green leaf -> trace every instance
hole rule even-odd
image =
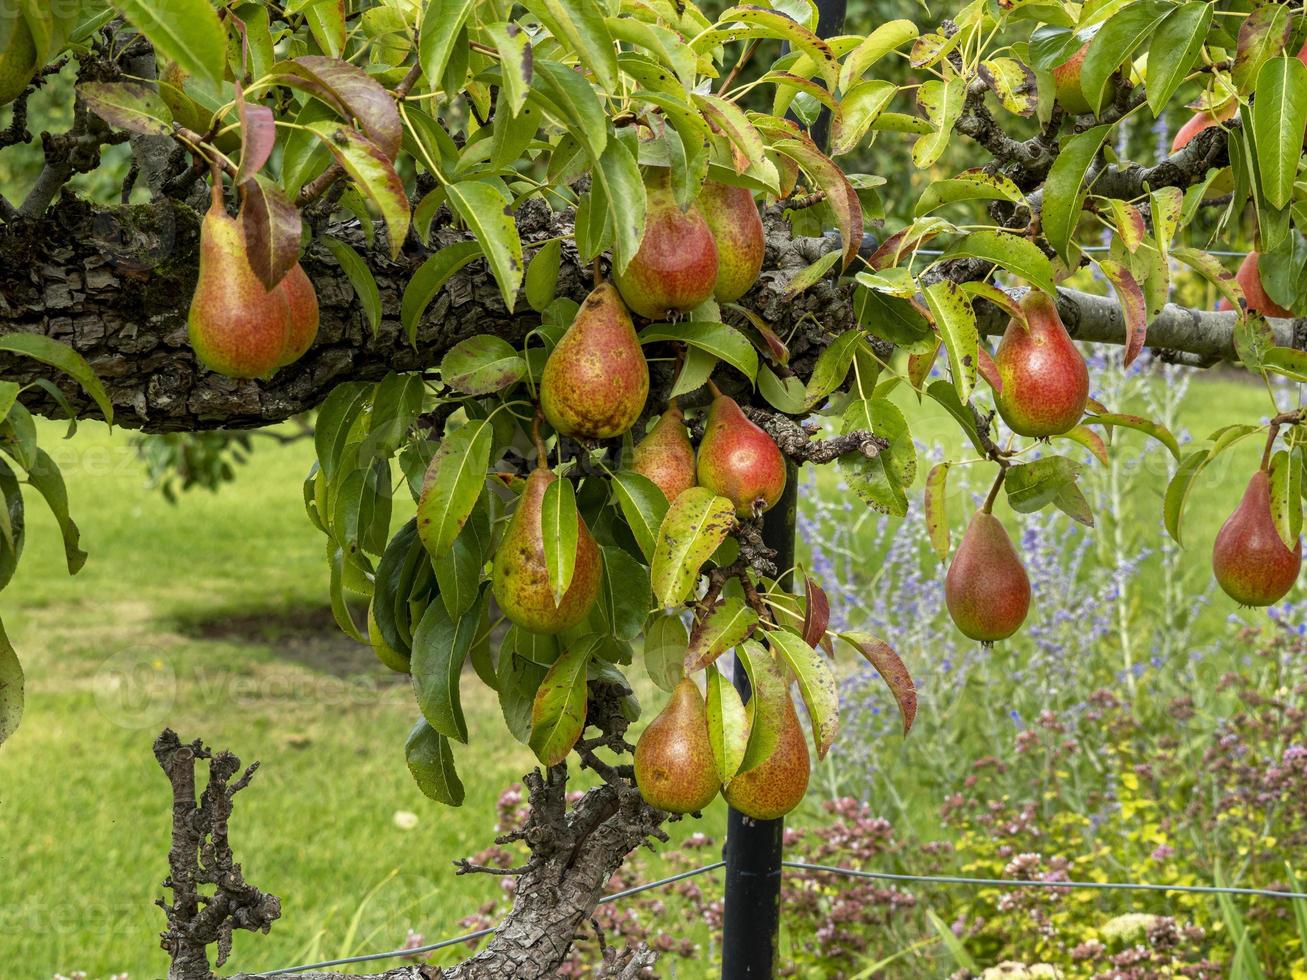
[[[768,645],[790,669],[798,681],[799,689],[813,727],[814,742],[819,759],[824,758],[833,743],[839,724],[839,698],[837,681],[828,660],[800,637],[784,630],[774,630],[766,634]]]
[[[1168,532],[1177,544],[1184,545],[1181,536],[1181,527],[1184,508],[1197,477],[1206,464],[1210,456],[1209,450],[1197,450],[1182,460],[1166,490],[1164,500],[1164,523]]]
[[[15,332],[0,335],[0,349],[26,356],[50,365],[68,374],[78,382],[100,409],[107,423],[113,424],[113,408],[100,381],[83,357],[67,345],[38,334]]]
[[[516,24],[496,23],[483,28],[498,53],[501,71],[501,93],[507,100],[511,112],[515,115],[520,113],[527,97],[533,74],[532,63],[532,54],[529,35]]]
[[[1146,84],[1148,103],[1155,117],[1160,117],[1177,89],[1197,61],[1212,21],[1214,5],[1200,0],[1192,0],[1173,9],[1153,35],[1148,51]]]
[[[547,578],[556,606],[561,602],[571,584],[575,569],[579,522],[574,489],[569,478],[559,478],[552,481],[545,490],[541,506],[541,522]]]
[[[447,66],[462,29],[471,11],[475,5],[474,0],[429,0],[420,26],[418,59],[428,83],[433,90],[440,87]],[[445,93],[452,97],[455,93]]]
[[[759,620],[757,613],[738,596],[730,596],[725,599],[711,612],[697,629],[685,657],[685,672],[691,673],[710,665],[726,651],[747,639]]]
[[[624,271],[638,250],[644,233],[647,199],[646,192],[635,158],[622,139],[610,139],[591,174],[602,185],[607,209],[614,235],[613,258],[618,271]]]
[[[648,568],[620,547],[606,546],[601,549],[603,562],[600,597],[601,610],[612,634],[623,642],[633,640],[640,635],[650,612],[651,594]]]
[[[779,734],[785,710],[783,701],[789,697],[786,680],[776,660],[756,641],[747,641],[738,647],[738,654],[748,677],[752,694],[746,706],[746,713],[749,723],[749,739],[737,773],[747,772],[771,756],[779,743]]]
[[[805,267],[789,275],[784,291],[781,295],[780,302],[787,304],[797,296],[826,278],[829,271],[841,258],[842,254],[837,251],[829,251]]]
[[[710,745],[718,778],[726,786],[739,770],[747,748],[749,737],[748,717],[740,695],[731,682],[725,679],[715,666],[710,664],[707,669],[706,682],[706,707]]]
[[[1269,60],[1280,54],[1289,40],[1294,26],[1289,9],[1278,4],[1263,4],[1254,8],[1239,27],[1235,53],[1234,66],[1231,76],[1236,91],[1244,97],[1253,94],[1260,71]]]
[[[324,236],[322,240],[347,276],[357,297],[363,306],[373,337],[377,336],[381,318],[381,303],[379,291],[375,278],[367,264],[350,245],[334,237]]]
[[[1278,533],[1286,548],[1292,550],[1297,547],[1302,528],[1303,518],[1302,480],[1301,469],[1287,450],[1280,450],[1273,455],[1269,468],[1269,474],[1272,518]]]
[[[961,256],[970,256],[994,263],[1021,279],[1055,297],[1052,263],[1036,244],[1026,239],[1001,231],[979,231],[971,234],[947,251],[945,259]]]
[[[934,79],[924,82],[918,90],[917,100],[933,128],[931,132],[920,137],[914,144],[912,151],[913,164],[919,169],[927,169],[934,165],[948,146],[953,134],[953,128],[962,114],[966,92],[966,79],[956,74],[944,81]]]
[[[1307,123],[1307,67],[1295,57],[1279,57],[1267,62],[1258,73],[1252,121],[1263,194],[1273,208],[1285,208],[1293,197],[1294,184],[1303,147],[1303,133]]]
[[[756,376],[758,368],[757,351],[747,337],[739,330],[731,326],[717,322],[688,321],[674,324],[658,323],[645,328],[639,335],[640,343],[644,344],[661,341],[677,341],[702,350],[730,364],[752,381]]]
[[[685,662],[687,658],[688,634],[684,623],[677,613],[661,613],[652,618],[644,635],[643,654],[646,671],[656,686],[670,694],[685,675]]]
[[[863,39],[855,49],[846,56],[840,71],[839,88],[845,92],[849,91],[857,80],[877,61],[896,48],[916,38],[920,32],[912,20],[898,19],[880,25]]]
[[[80,531],[69,515],[69,506],[65,484],[59,469],[52,458],[43,450],[37,448],[34,466],[28,467],[28,482],[39,491],[46,501],[59,526],[64,547],[66,564],[69,574],[76,574],[85,564],[87,553],[79,547]]]
[[[942,280],[923,288],[923,293],[935,321],[935,325],[948,354],[954,385],[962,402],[967,403],[976,384],[979,340],[974,311],[965,293],[954,281]]]
[[[661,607],[677,606],[690,595],[698,579],[701,566],[713,555],[735,524],[734,508],[730,501],[703,487],[693,487],[682,492],[670,506],[660,526],[651,567],[651,578],[654,594]]]
[[[783,40],[796,50],[802,51],[813,63],[829,89],[833,91],[839,83],[840,65],[827,43],[807,28],[783,13],[756,6],[741,5],[731,8],[723,13],[719,19],[720,25],[738,21],[749,25],[752,36],[764,36]],[[727,31],[732,37],[736,32]]]
[[[898,92],[898,87],[891,82],[880,80],[870,80],[858,84],[840,99],[834,118],[832,130],[832,155],[840,155],[851,152],[859,147],[867,131],[890,103]]]
[[[561,240],[556,238],[545,242],[536,252],[528,264],[525,276],[525,292],[528,303],[534,311],[543,312],[555,298],[558,278],[561,262]]]
[[[1004,485],[1010,506],[1019,513],[1032,513],[1053,502],[1065,486],[1074,482],[1082,468],[1080,464],[1065,457],[1047,456],[1031,462],[1013,465],[1007,470]]]
[[[482,247],[478,241],[455,243],[444,247],[427,258],[411,278],[405,288],[401,303],[401,323],[407,334],[410,344],[415,344],[419,323],[428,306],[453,274],[474,259],[482,255]]]
[[[1068,265],[1072,265],[1071,244],[1087,189],[1084,185],[1086,175],[1103,142],[1114,127],[1110,125],[1101,125],[1070,138],[1063,145],[1062,150],[1050,169],[1043,190],[1043,229],[1049,241]]]
[[[506,389],[523,377],[526,371],[526,362],[508,342],[499,337],[488,334],[479,334],[460,342],[446,352],[440,364],[441,379],[457,391],[472,395],[488,395]]]
[[[112,0],[112,5],[149,40],[156,52],[215,88],[221,86],[227,54],[227,39],[225,31],[210,0],[170,0],[166,3],[155,0]]]
[[[411,731],[406,741],[405,752],[408,768],[420,790],[432,800],[451,806],[460,806],[464,799],[464,788],[456,772],[452,753],[447,738],[435,731],[424,719],[420,719]]]
[[[171,137],[173,114],[156,91],[138,82],[85,82],[77,86],[77,94],[104,121],[120,129],[139,134]]]
[[[418,533],[429,554],[436,558],[450,547],[466,522],[483,490],[493,442],[493,425],[490,419],[474,420],[446,435],[438,447],[427,469],[417,507]]]
[[[1006,200],[1016,203],[1024,203],[1024,196],[1018,187],[1007,177],[1001,174],[989,174],[981,170],[969,170],[953,178],[937,180],[928,185],[921,195],[913,212],[914,216],[921,216],[947,204],[963,201],[980,200]]]
[[[613,491],[623,515],[644,556],[652,561],[656,548],[659,529],[667,513],[669,504],[661,489],[645,476],[630,471],[621,471],[612,476]]]
[[[2,622],[0,622],[0,746],[17,730],[21,721],[24,708],[24,674],[16,653],[8,639]]]
[[[599,641],[599,637],[588,637],[571,644],[547,671],[536,694],[532,709],[529,745],[543,765],[550,766],[562,763],[584,731],[587,707],[587,669]]]
[[[1099,424],[1109,427],[1122,427],[1139,431],[1150,436],[1163,444],[1177,460],[1181,459],[1180,447],[1173,434],[1164,426],[1149,419],[1138,416],[1120,413],[1104,413],[1090,416],[1085,419],[1085,424]]]
[[[413,634],[410,674],[417,702],[423,716],[439,734],[467,743],[468,731],[461,703],[460,678],[480,622],[480,613],[465,613],[454,622],[443,602],[433,601],[428,604]]]
[[[599,85],[608,92],[616,91],[618,84],[618,66],[614,41],[606,26],[603,13],[595,0],[524,0],[523,5],[537,17],[550,33],[578,56],[582,64],[592,72]]]
[[[1080,87],[1087,102],[1096,115],[1100,112],[1107,90],[1109,79],[1157,29],[1160,22],[1174,9],[1171,3],[1160,0],[1138,0],[1123,7],[1106,20],[1091,41],[1080,70]]]
[[[411,219],[409,202],[402,180],[381,148],[353,128],[326,121],[306,124],[322,141],[332,155],[360,189],[376,206],[387,226],[391,258],[397,259],[403,247]]]
[[[539,60],[534,63],[534,71],[548,89],[553,105],[542,101],[543,107],[576,137],[583,141],[594,161],[598,161],[603,153],[609,140],[609,124],[608,117],[592,85],[580,74],[556,62]]]
[[[1264,369],[1278,373],[1292,380],[1302,383],[1307,381],[1307,352],[1294,349],[1276,346],[1266,351],[1262,359],[1262,365]]]
[[[448,185],[447,189],[451,205],[473,233],[480,244],[498,284],[507,310],[512,313],[524,274],[523,251],[512,209],[512,203],[499,188],[487,182],[475,181],[463,181]]]

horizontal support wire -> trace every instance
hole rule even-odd
[[[315,969],[395,958],[405,958],[442,949],[481,938],[496,932],[499,927],[490,927],[428,945],[330,960],[267,971],[264,976],[287,975]],[[725,866],[725,861],[718,861],[699,868],[683,872],[616,892],[600,899],[599,904],[606,904],[650,890],[720,869]]]
[[[850,877],[935,884],[1011,887],[1032,887],[1073,889],[1176,892],[1210,895],[1235,895],[1287,899],[1307,899],[1307,893],[1243,887],[1174,885],[1127,882],[1098,882],[986,878],[952,876],[932,876],[876,872],[791,861],[782,861],[783,867],[808,871],[828,873]]]
[[[1226,886],[1172,885],[1154,883],[1066,881],[919,875],[871,871],[794,861],[781,861],[784,868],[856,878],[929,884],[987,887],[1023,887],[1117,891],[1173,892],[1206,895],[1232,895],[1280,899],[1307,900],[1307,893],[1269,889]],[[428,945],[330,960],[269,971],[266,976],[287,975],[315,969],[395,958],[406,958],[443,949],[485,937],[496,932],[498,927],[491,927]],[[606,904],[647,891],[724,868],[725,862],[719,861],[695,869],[632,887],[603,897],[598,904]]]

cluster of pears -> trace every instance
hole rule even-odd
[[[1240,503],[1218,532],[1213,548],[1212,565],[1217,582],[1228,595],[1241,605],[1253,607],[1269,606],[1283,598],[1296,583],[1302,567],[1302,543],[1300,538],[1292,550],[1286,545],[1277,530],[1273,516],[1269,472],[1264,464],[1252,477]]]
[[[233,218],[226,212],[220,180],[215,179],[211,205],[201,224],[199,274],[188,317],[189,338],[196,355],[210,370],[234,378],[263,378],[300,358],[315,340],[320,322],[316,290],[297,261],[270,291],[252,269],[242,218]]]
[[[1066,331],[1052,297],[1033,288],[1021,298],[1022,317],[1011,318],[994,357],[1002,386],[995,398],[1000,415],[1015,433],[1042,439],[1067,432],[1081,420],[1088,400],[1089,375],[1083,358]],[[987,644],[1008,638],[1023,624],[1029,609],[1031,594],[1028,576],[1004,526],[992,513],[990,500],[970,523],[947,571],[945,586],[946,605],[955,624],[966,636]]]
[[[3,16],[15,18],[7,44],[0,52],[0,106],[10,104],[23,92],[33,79],[36,69],[36,49],[32,33],[25,18],[7,3]]]
[[[637,742],[634,759],[636,782],[646,803],[672,813],[691,813],[705,808],[720,791],[730,805],[747,816],[760,820],[778,819],[793,810],[805,796],[810,774],[810,761],[806,740],[789,693],[783,700],[783,714],[776,747],[772,754],[758,765],[736,776],[723,788],[718,779],[709,738],[708,721],[704,699],[694,681],[687,677],[678,682],[667,705],[648,725]]]
[[[645,176],[647,208],[644,234],[639,249],[626,268],[616,274],[617,287],[630,310],[651,321],[691,310],[713,297],[720,303],[734,302],[755,283],[764,260],[764,231],[758,210],[750,190],[707,180],[696,199],[685,211],[678,205],[667,168],[650,169]]]
[[[644,410],[649,388],[648,366],[629,315],[615,287],[601,282],[583,301],[573,321],[546,361],[539,388],[540,412],[559,433],[575,438],[596,439],[614,438],[630,430]],[[775,505],[785,487],[786,469],[779,448],[767,433],[747,418],[733,398],[716,391],[697,453],[692,444],[679,406],[673,401],[633,450],[632,469],[651,480],[670,501],[692,486],[701,485],[731,500],[741,518],[755,516]],[[544,490],[557,478],[542,457],[530,476],[493,562],[492,587],[497,603],[510,621],[533,632],[556,634],[583,622],[597,598],[600,584],[599,551],[583,519],[579,525],[573,578],[567,591],[557,603],[548,580],[541,523]]]

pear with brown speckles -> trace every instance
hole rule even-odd
[[[658,486],[670,503],[685,490],[696,485],[696,468],[695,453],[683,421],[683,415],[678,406],[672,403],[649,432],[634,448],[632,469]]]
[[[810,773],[810,760],[806,739],[788,691],[785,695],[778,743],[771,756],[753,768],[736,776],[723,791],[726,801],[740,813],[758,820],[773,820],[788,814],[802,801],[808,785]]]
[[[615,273],[617,285],[629,308],[642,317],[657,320],[675,312],[689,312],[712,297],[717,284],[718,254],[712,231],[697,202],[683,212],[675,199],[667,169],[652,172],[646,180],[647,207],[645,228],[639,248],[625,269]]]
[[[667,705],[640,735],[634,754],[634,766],[637,784],[644,799],[650,805],[669,812],[682,814],[701,810],[711,802],[720,789],[710,743],[705,702],[693,680],[684,677],[677,685]]]
[[[539,390],[540,406],[549,423],[561,434],[577,438],[600,439],[621,435],[633,425],[643,409],[650,388],[648,366],[630,318],[617,290],[609,283],[601,283],[586,297],[567,331],[551,353],[543,371]]]
[[[521,499],[494,557],[491,582],[495,600],[506,617],[516,625],[535,633],[556,634],[579,624],[588,616],[598,596],[600,586],[601,564],[598,548],[583,518],[579,519],[574,572],[571,584],[557,604],[549,582],[544,549],[542,522],[542,507],[545,490],[558,477],[549,469],[540,466],[529,475]]]

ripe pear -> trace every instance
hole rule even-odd
[[[1240,503],[1218,532],[1213,549],[1213,570],[1218,583],[1229,596],[1244,606],[1268,606],[1282,599],[1295,584],[1301,569],[1302,543],[1300,538],[1293,551],[1285,545],[1276,528],[1271,510],[1270,481],[1266,470],[1260,469],[1253,475]]]
[[[1074,116],[1091,112],[1091,107],[1083,91],[1081,77],[1083,65],[1092,37],[1089,38],[1069,59],[1052,69],[1052,74],[1057,100],[1066,112]],[[1116,81],[1110,81],[1102,103],[1104,108],[1114,100],[1117,90]]]
[[[785,459],[771,436],[747,418],[732,397],[718,393],[710,406],[697,458],[697,474],[699,484],[732,501],[740,518],[754,517],[772,508],[784,492],[786,481]]]
[[[315,288],[298,261],[272,290],[281,296],[287,305],[289,316],[289,329],[286,347],[279,360],[278,367],[283,367],[299,359],[309,348],[316,338],[319,325],[319,308]]]
[[[1234,116],[1239,107],[1238,100],[1230,99],[1223,105],[1215,109],[1208,109],[1195,113],[1176,133],[1171,148],[1172,153],[1177,152],[1189,143],[1199,132],[1229,120]]]
[[[255,378],[270,375],[279,364],[290,336],[289,309],[284,295],[265,289],[250,265],[245,239],[240,224],[226,213],[221,201],[221,191],[215,187],[213,202],[201,224],[199,274],[188,317],[190,342],[198,358],[213,371],[235,378]]]
[[[683,415],[678,406],[672,404],[643,439],[634,447],[632,469],[655,483],[669,501],[674,501],[679,494],[696,484],[696,463],[694,450],[683,422]]]
[[[736,776],[722,792],[729,804],[742,814],[757,820],[777,819],[792,811],[802,800],[806,792],[810,773],[810,761],[806,740],[791,698],[786,693],[778,744],[772,755],[755,767]]]
[[[591,610],[599,593],[601,568],[598,548],[583,518],[579,520],[573,579],[561,601],[556,605],[548,579],[542,528],[542,506],[545,489],[558,477],[548,468],[538,467],[529,476],[515,513],[494,556],[492,571],[492,591],[501,610],[513,624],[535,633],[555,634],[568,629],[584,620]]]
[[[1254,250],[1247,254],[1236,273],[1236,279],[1243,291],[1249,309],[1267,317],[1290,318],[1293,314],[1276,303],[1264,290],[1259,269],[1259,252]]]
[[[649,369],[630,318],[617,290],[609,283],[601,283],[586,297],[567,331],[551,353],[542,374],[539,395],[542,412],[554,428],[566,436],[597,439],[618,436],[630,428],[643,410],[649,387]]]
[[[946,574],[945,597],[950,616],[960,631],[970,638],[988,645],[1011,636],[1021,626],[1029,610],[1031,594],[1028,576],[1002,523],[989,512],[982,510],[975,515],[967,529]]]
[[[645,230],[639,248],[624,271],[617,272],[615,278],[622,297],[633,312],[648,319],[660,319],[673,312],[688,312],[713,296],[718,274],[718,255],[712,232],[699,205],[694,202],[687,211],[682,211],[675,198],[667,171],[663,170],[646,181],[647,206]]]
[[[0,106],[10,104],[23,92],[33,79],[36,68],[36,51],[33,36],[24,15],[9,7],[5,15],[15,17],[15,22],[7,46],[0,53]]]
[[[714,296],[719,303],[733,302],[745,293],[757,279],[764,259],[764,231],[759,212],[752,194],[748,189],[707,180],[697,200],[715,240],[718,264]]]
[[[645,801],[658,809],[682,814],[701,810],[711,802],[720,789],[709,738],[707,714],[703,697],[695,683],[685,677],[676,686],[668,703],[640,736],[634,752],[634,766],[637,785]]]
[[[1024,436],[1047,437],[1067,432],[1081,420],[1088,399],[1089,379],[1085,362],[1063,325],[1053,299],[1041,291],[1032,288],[1020,301],[1028,323],[1024,325],[1016,318],[1011,319],[994,357],[1002,382],[1002,389],[996,398],[998,409],[1004,420],[1014,432]]]

